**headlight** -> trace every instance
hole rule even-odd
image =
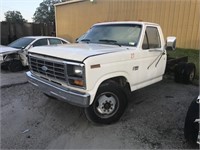
[[[67,67],[67,73],[68,79],[68,83],[71,85],[82,87],[86,86],[85,85],[84,69],[84,65],[80,65],[68,64]]]
[[[74,71],[74,75],[79,76],[77,77],[82,77],[83,75],[83,68],[79,66],[74,66],[74,70],[72,71]]]
[[[83,67],[79,66],[72,65],[68,65],[68,70],[67,68],[68,71],[67,72],[68,76],[72,77],[76,77],[81,78],[83,77]]]

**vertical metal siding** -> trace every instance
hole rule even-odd
[[[94,4],[88,0],[82,2],[65,4],[56,6],[56,27],[57,36],[63,37],[73,41],[78,37],[85,32],[95,23],[109,21],[135,21],[140,20],[158,23],[161,25],[165,37],[173,35],[177,37],[177,46],[183,48],[200,49],[200,13],[200,0],[95,0]]]

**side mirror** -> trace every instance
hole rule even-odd
[[[166,50],[175,50],[176,48],[176,37],[170,36],[172,37],[167,37],[166,48]]]

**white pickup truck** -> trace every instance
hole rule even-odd
[[[66,46],[48,47],[37,47],[30,50],[28,54],[29,59],[30,71],[26,73],[28,78],[29,82],[41,89],[46,95],[51,96],[78,106],[84,107],[87,118],[96,123],[110,124],[119,120],[123,113],[127,104],[129,98],[130,92],[147,86],[162,80],[165,71],[167,59],[166,49],[175,50],[176,38],[174,37],[168,37],[166,43],[160,26],[158,24],[145,22],[107,22],[93,25],[79,43],[64,45]]]

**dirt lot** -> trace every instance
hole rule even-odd
[[[186,85],[174,83],[174,81],[166,78],[160,82],[132,93],[132,101],[130,101],[125,113],[117,123],[105,126],[101,125],[94,125],[87,120],[82,109],[63,102],[48,98],[44,95],[36,88],[26,82],[24,72],[16,73],[16,74],[5,72],[1,72],[1,148],[4,149],[73,149],[95,149],[97,148],[106,149],[188,149],[193,148],[187,144],[184,138],[183,131],[184,121],[188,107],[193,98],[199,94],[199,87],[192,85]]]

